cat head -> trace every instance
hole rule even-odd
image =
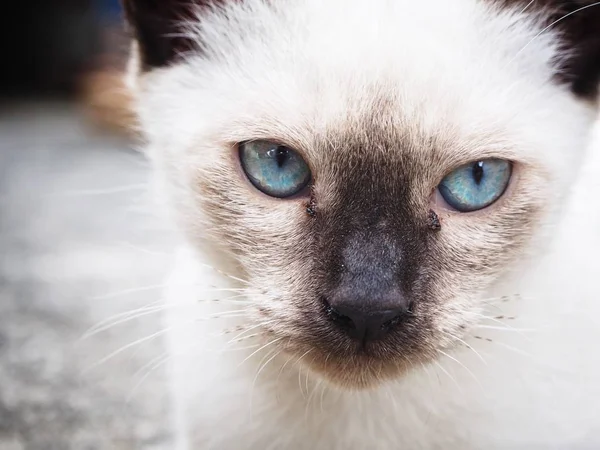
[[[600,74],[600,9],[591,1],[434,0],[429,2],[334,0],[245,1],[125,0],[126,12],[136,39],[132,65],[141,126],[158,173],[189,237],[225,269],[248,282],[248,322],[257,323],[286,352],[300,356],[310,351],[309,366],[327,379],[352,388],[371,386],[380,379],[397,377],[414,364],[437,357],[439,350],[454,345],[478,316],[487,292],[536,241],[562,203],[578,171],[595,114]]]

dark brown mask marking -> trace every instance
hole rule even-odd
[[[427,291],[423,269],[429,266],[428,249],[431,239],[435,237],[428,220],[429,205],[414,203],[414,169],[400,158],[402,141],[383,142],[375,133],[369,142],[346,143],[337,151],[323,150],[331,159],[328,164],[343,173],[343,177],[329,176],[337,181],[332,191],[325,194],[331,207],[323,208],[310,222],[310,233],[314,251],[318,256],[314,271],[318,279],[320,297],[328,316],[341,332],[362,343],[383,339],[412,320],[413,311]],[[319,197],[314,200],[319,208]]]

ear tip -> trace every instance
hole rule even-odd
[[[567,55],[559,68],[560,72],[557,76],[558,80],[569,85],[572,92],[579,97],[596,101],[600,92],[600,3],[596,0],[550,0],[549,4],[555,4],[556,6],[549,18],[549,27],[555,27],[560,31],[564,49]]]
[[[138,53],[142,69],[147,70],[154,68],[166,66],[173,63],[184,54],[192,50],[198,50],[197,45],[190,39],[181,37],[181,19],[192,16],[195,8],[210,2],[195,0],[121,0],[127,21],[133,32],[139,49]]]

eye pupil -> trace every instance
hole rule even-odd
[[[275,151],[275,157],[277,164],[279,168],[282,168],[285,163],[287,162],[288,158],[288,151],[285,147],[279,146]]]
[[[474,164],[472,170],[473,179],[477,185],[480,185],[482,180],[484,176],[484,163],[483,161],[479,161],[475,163]]]

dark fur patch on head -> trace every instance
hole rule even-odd
[[[200,50],[197,43],[185,37],[186,31],[182,25],[187,20],[193,19],[195,12],[201,8],[222,3],[225,0],[122,0],[126,16],[138,43],[143,70],[166,66],[175,62],[185,53]]]
[[[560,60],[556,62],[559,68],[555,78],[560,82],[569,85],[573,93],[581,97],[597,99],[600,80],[600,3],[596,0],[533,0],[491,0],[504,6],[544,15],[548,31],[557,30],[561,35],[562,43]]]

